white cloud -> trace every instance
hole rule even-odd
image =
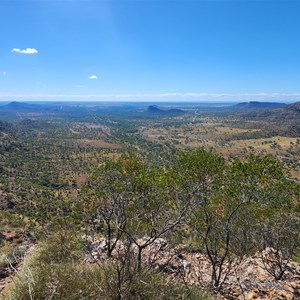
[[[92,75],[87,78],[94,80],[99,78],[95,75]]]
[[[14,53],[29,54],[36,54],[39,52],[34,48],[27,48],[22,50],[18,48],[14,48],[10,51]]]

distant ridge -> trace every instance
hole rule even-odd
[[[179,115],[184,114],[184,111],[180,109],[163,109],[157,108],[159,107],[155,105],[151,105],[147,107],[146,113],[154,115]]]
[[[40,110],[40,106],[36,104],[31,104],[23,102],[14,101],[0,107],[1,110],[8,110],[20,112],[26,112]]]
[[[286,106],[286,107],[288,110],[292,110],[295,111],[295,112],[300,114],[300,101],[295,103],[294,103]]]
[[[249,120],[253,120],[269,122],[269,127],[270,125],[273,131],[273,134],[280,135],[295,137],[300,137],[300,102],[295,103],[291,104],[281,107],[273,109],[263,109],[240,111],[238,112],[240,116]]]
[[[280,108],[288,105],[284,103],[272,102],[263,102],[255,101],[251,101],[249,102],[244,102],[236,104],[233,108],[238,109],[247,109],[245,110],[254,109],[271,109]]]
[[[243,116],[251,118],[260,119],[267,119],[271,121],[280,121],[287,120],[290,122],[296,121],[298,124],[300,121],[300,102],[298,102],[273,109],[271,109],[267,108],[259,110],[253,110],[245,112],[242,113]]]

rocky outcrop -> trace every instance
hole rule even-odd
[[[286,270],[281,280],[275,280],[268,270],[266,262],[272,263],[273,250],[269,248],[265,250],[262,254],[258,254],[252,257],[246,257],[242,259],[236,259],[225,265],[223,275],[224,282],[217,296],[218,299],[265,300],[277,299],[278,300],[285,300],[300,299],[300,264],[293,262],[287,262]],[[211,267],[208,257],[202,253],[191,253],[184,251],[179,247],[171,247],[165,239],[157,239],[154,243],[145,249],[143,253],[143,263],[149,265],[166,273],[172,278],[183,279],[187,284],[209,287],[211,280]],[[107,258],[106,252],[107,248],[107,244],[104,238],[89,240],[89,253],[87,253],[86,258],[89,262],[101,261],[105,261]],[[121,256],[126,247],[123,242],[118,241],[112,257]],[[131,244],[131,249],[135,254],[137,250],[137,245]],[[147,239],[137,240],[141,244]]]

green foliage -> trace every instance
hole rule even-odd
[[[164,237],[171,241],[191,244],[193,248],[208,254],[215,273],[214,284],[221,284],[224,273],[223,265],[238,256],[251,255],[268,247],[278,249],[284,258],[299,257],[300,199],[299,183],[293,180],[280,162],[271,156],[257,155],[235,159],[235,153],[230,153],[231,163],[211,150],[201,149],[176,151],[174,144],[182,145],[180,139],[187,141],[187,146],[197,140],[202,146],[209,135],[214,135],[214,127],[204,127],[205,134],[193,140],[191,135],[184,136],[186,132],[194,133],[188,116],[181,119],[155,119],[132,116],[132,121],[125,119],[121,109],[108,117],[107,112],[97,111],[94,116],[77,111],[65,120],[53,119],[48,122],[27,120],[16,124],[0,122],[0,219],[1,230],[16,229],[18,237],[13,242],[0,240],[1,249],[9,254],[20,239],[39,239],[43,236],[52,237],[48,245],[39,249],[39,260],[44,262],[41,268],[47,274],[54,270],[52,276],[61,282],[68,281],[68,268],[74,272],[83,272],[102,283],[103,274],[82,264],[75,266],[75,261],[80,261],[83,247],[77,238],[64,241],[64,237],[72,227],[81,233],[104,235],[110,242],[111,253],[117,240],[128,241],[139,248],[140,253],[159,237]],[[272,136],[273,125],[265,124],[262,130],[224,134],[218,142],[225,147],[231,139],[252,138]],[[80,143],[83,139],[102,140],[120,145],[123,149],[103,149],[92,146],[87,147]],[[289,156],[284,158],[285,164],[297,170],[299,148],[296,142],[290,145]],[[249,129],[261,128],[261,123],[249,124],[242,120],[232,120],[232,126]],[[151,140],[142,132],[154,128],[161,132],[166,131],[167,135]],[[51,277],[37,275],[47,290]],[[199,123],[205,124],[204,119],[193,117],[193,127]],[[151,275],[143,267],[139,272],[145,271],[146,282],[151,282]],[[115,275],[116,265],[107,265],[107,271]],[[288,127],[281,129],[276,124],[274,132],[287,132]],[[179,129],[169,136],[172,128]],[[67,116],[63,110],[60,116]],[[54,251],[60,248],[60,254]],[[76,281],[75,275],[70,281]]]
[[[293,255],[300,240],[299,233],[300,223],[296,213],[299,206],[299,185],[290,179],[287,172],[278,161],[270,156],[263,156],[251,155],[244,161],[236,159],[232,165],[227,165],[223,159],[212,152],[208,152],[202,149],[182,154],[177,161],[176,169],[182,184],[183,197],[191,200],[191,216],[189,223],[196,233],[200,240],[199,246],[207,253],[212,266],[212,285],[215,290],[220,289],[229,269],[225,269],[225,262],[230,263],[233,257],[237,255],[241,256],[253,254],[256,250],[262,250],[268,247],[272,247],[279,251],[287,260]]]
[[[162,275],[149,269],[144,269],[141,271],[136,271],[131,265],[127,266],[126,271],[120,271],[120,263],[111,261],[104,263],[100,266],[96,264],[86,264],[80,258],[79,251],[81,244],[78,238],[74,232],[57,232],[52,238],[39,247],[31,257],[27,261],[10,292],[4,300],[48,299],[59,299],[63,300],[74,299],[100,300],[123,299],[127,300],[136,299],[199,299],[207,300],[212,298],[208,294],[199,289],[189,289],[176,282],[171,282]]]

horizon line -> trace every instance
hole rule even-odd
[[[292,93],[280,93],[276,92],[270,93],[263,92],[257,93],[198,93],[190,92],[184,93],[175,92],[171,93],[144,93],[112,94],[66,94],[62,93],[58,94],[12,94],[8,93],[4,94],[0,94],[0,101],[8,101],[17,99],[22,100],[35,100],[39,101],[44,100],[44,101],[57,100],[74,101],[78,100],[85,101],[130,101],[134,102],[138,101],[141,102],[150,101],[154,102],[169,101],[175,101],[173,102],[184,101],[200,102],[207,101],[222,101],[220,102],[229,101],[267,101],[265,102],[274,101],[281,101],[285,102],[296,101],[300,101],[300,92]]]

